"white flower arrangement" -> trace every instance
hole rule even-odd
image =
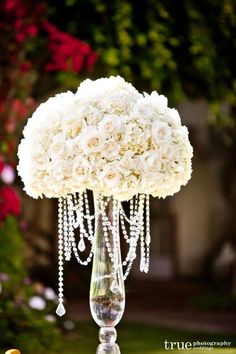
[[[88,79],[81,83],[76,94],[69,92],[63,93],[50,98],[39,106],[33,115],[28,121],[23,133],[24,137],[20,144],[18,154],[19,160],[18,171],[25,186],[25,191],[34,198],[43,197],[64,197],[71,193],[82,192],[88,189],[103,196],[112,196],[119,200],[128,200],[138,193],[149,194],[155,197],[160,197],[164,198],[179,191],[181,186],[187,183],[191,175],[191,160],[193,153],[192,147],[189,141],[187,128],[181,125],[181,121],[177,110],[167,107],[167,98],[155,92],[141,94],[129,83],[119,76],[92,81]]]

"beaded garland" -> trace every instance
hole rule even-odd
[[[109,219],[106,210],[106,208],[112,197],[104,197],[98,194],[95,198],[95,207],[96,213],[92,216],[89,207],[88,196],[87,191],[82,193],[69,194],[66,198],[60,197],[58,204],[58,301],[59,303],[56,312],[59,316],[63,316],[66,311],[63,302],[64,293],[63,282],[63,278],[64,260],[69,262],[73,253],[79,264],[86,266],[91,262],[93,254],[94,236],[94,228],[93,221],[97,216],[99,211],[102,216],[102,226],[106,249],[111,260],[112,264],[112,272],[111,276],[114,279],[111,285],[110,289],[114,294],[120,290],[116,280],[116,276],[119,266],[117,238],[119,236],[120,230],[128,247],[128,252],[122,264],[126,268],[123,276],[125,281],[128,276],[135,258],[138,242],[140,242],[140,271],[147,273],[149,268],[150,242],[150,200],[149,195],[142,194],[138,194],[130,200],[130,212],[128,217],[125,212],[122,203],[117,200],[113,200],[113,208],[112,223]],[[85,260],[81,259],[80,253],[85,252],[87,243],[90,243],[90,252]],[[76,240],[75,229],[79,229],[79,240]],[[126,229],[129,228],[129,233]]]

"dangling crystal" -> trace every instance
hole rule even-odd
[[[78,244],[78,248],[80,252],[83,252],[84,251],[86,247],[85,248],[85,243],[83,238],[81,238]]]
[[[119,291],[120,289],[118,284],[116,280],[114,279],[111,285],[110,290],[114,293],[120,292]]]
[[[61,317],[62,316],[66,313],[65,307],[64,307],[63,303],[59,303],[59,304],[56,310],[56,314]]]
[[[65,254],[65,259],[66,261],[70,261],[70,257],[71,259],[70,255],[70,254],[71,253],[67,252]]]

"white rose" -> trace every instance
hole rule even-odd
[[[91,126],[87,126],[87,127],[83,129],[81,134],[79,136],[81,147],[81,148],[85,154],[96,153],[94,152],[99,152],[104,148],[104,144],[105,140],[103,134],[95,127]]]
[[[70,178],[72,174],[72,161],[70,160],[59,160],[59,159],[55,162],[52,161],[49,166],[48,171],[49,174],[54,180],[59,181]]]
[[[107,135],[114,135],[119,133],[123,130],[123,126],[125,119],[126,118],[119,115],[113,114],[107,115],[109,114],[105,115],[103,119],[98,123],[99,131]]]
[[[162,164],[161,157],[159,152],[155,150],[151,150],[153,151],[148,151],[139,157],[139,167],[138,167],[141,172],[142,178],[144,180],[156,179],[160,177],[161,166]]]
[[[109,188],[113,188],[113,187],[118,185],[121,177],[119,171],[118,173],[117,169],[115,165],[106,164],[108,165],[105,165],[103,170],[99,175],[99,180],[103,182]]]
[[[104,144],[104,148],[101,152],[101,155],[107,159],[108,160],[114,160],[119,157],[120,146],[119,145],[115,139],[107,139]]]
[[[62,130],[66,137],[74,138],[74,137],[78,136],[81,131],[83,124],[81,117],[80,117],[76,111],[67,116],[66,116],[63,122],[62,129]]]
[[[51,144],[48,150],[49,157],[53,159],[62,157],[66,157],[66,145],[65,138],[64,134],[60,133],[53,137],[52,143]]]
[[[170,140],[171,136],[171,129],[167,124],[157,120],[153,122],[151,131],[152,133],[152,137],[154,141],[157,146],[161,144],[165,143]]]
[[[166,112],[166,120],[171,127],[173,128],[177,128],[181,126],[181,122],[179,114],[177,110],[173,108],[173,109],[168,108]]]
[[[77,157],[73,162],[72,177],[77,181],[84,181],[87,179],[88,179],[91,169],[89,162],[85,159],[81,157]]]
[[[160,95],[155,91],[153,91],[150,96],[146,93],[140,98],[139,98],[134,106],[132,114],[134,116],[140,117],[140,118],[152,121],[159,119],[164,115],[167,109],[167,99],[164,95]]]
[[[134,153],[131,151],[126,151],[123,156],[120,160],[119,162],[119,166],[122,170],[124,176],[128,176],[132,170],[136,169],[137,167],[137,165],[134,157]]]
[[[87,102],[91,106],[96,105],[103,113],[116,114],[120,115],[125,114],[125,115],[130,113],[130,111],[136,102],[139,97],[142,97],[139,93],[131,84],[126,82],[122,77],[118,76],[114,77],[112,76],[108,78],[102,78],[94,81],[87,79],[81,83],[76,94],[77,99],[83,100]]]

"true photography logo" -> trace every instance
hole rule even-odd
[[[232,342],[228,341],[185,341],[187,342],[181,341],[171,341],[165,340],[164,342],[164,346],[165,350],[188,350],[186,351],[195,350],[213,350],[217,348],[230,348]]]

